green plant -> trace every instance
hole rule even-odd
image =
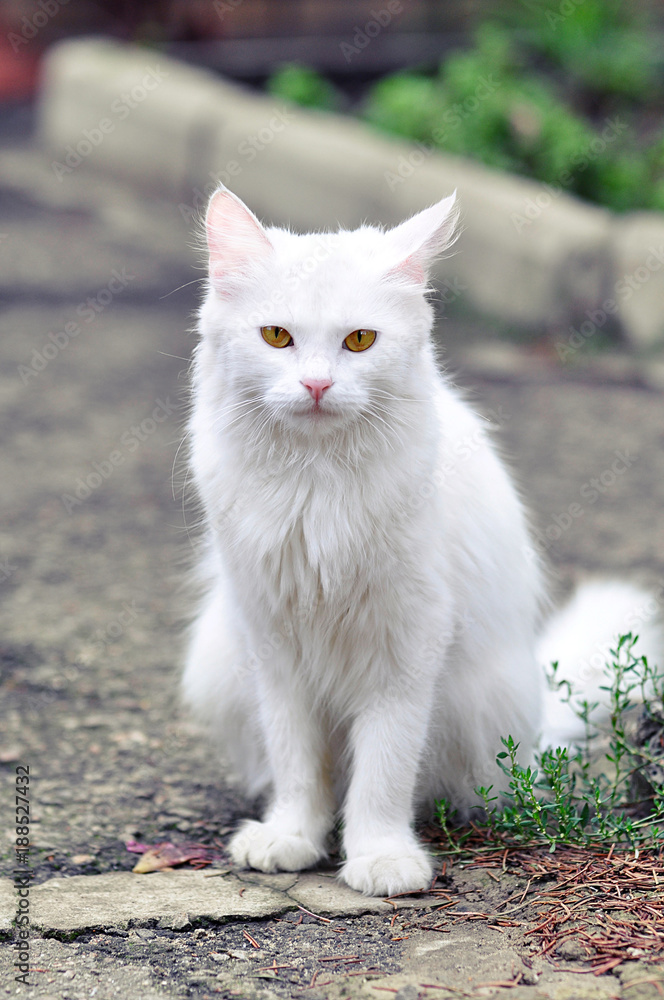
[[[474,49],[449,55],[435,77],[402,73],[383,79],[371,90],[365,109],[365,117],[377,126],[455,154],[471,156],[490,166],[528,175],[592,198],[616,135],[611,133],[607,141],[600,138],[590,123],[559,96],[554,82],[528,68],[519,48],[504,29],[488,22],[477,31]]]
[[[592,0],[562,4],[556,0],[516,0],[504,9],[504,24],[487,21],[477,30],[470,48],[448,54],[436,73],[400,72],[384,77],[371,88],[360,114],[376,127],[453,154],[471,157],[493,168],[520,173],[620,211],[639,209],[664,209],[664,133],[658,123],[664,87],[664,62],[658,49],[656,36],[635,7],[616,0]],[[276,96],[307,107],[329,110],[341,108],[343,101],[337,89],[319,73],[306,66],[290,63],[278,68],[267,83],[267,89]]]
[[[525,7],[531,16],[526,19],[529,46],[546,56],[551,67],[562,72],[574,87],[584,87],[596,95],[611,94],[630,99],[648,102],[659,88],[657,49],[656,39],[641,16],[638,4],[624,4],[621,0],[585,0],[581,3],[562,4],[545,0],[529,0]],[[523,22],[523,6],[519,16]]]
[[[587,740],[572,756],[566,748],[548,748],[536,756],[536,766],[522,766],[518,761],[518,745],[511,736],[502,739],[504,749],[496,758],[507,779],[507,789],[499,799],[492,786],[476,789],[484,807],[484,818],[478,826],[487,841],[527,846],[548,845],[551,852],[563,845],[619,844],[639,848],[664,845],[664,784],[643,777],[645,770],[664,763],[664,755],[655,754],[632,734],[631,714],[636,705],[634,693],[638,691],[644,720],[660,734],[664,731],[662,704],[664,697],[664,674],[633,652],[637,638],[628,633],[620,638],[605,669],[607,684],[603,687],[609,698],[608,747],[597,761],[592,747],[600,731],[592,719],[598,705],[574,700],[575,694],[567,682],[557,682],[554,663],[552,681],[586,726]],[[448,803],[441,802],[437,813],[448,843],[457,851],[462,850],[469,834],[452,829]],[[634,788],[646,788],[645,801],[632,802]]]
[[[306,107],[328,110],[336,109],[340,103],[340,96],[335,87],[324,77],[312,68],[295,63],[286,63],[277,69],[267,81],[267,88],[269,92],[276,96]]]

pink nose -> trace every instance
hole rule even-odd
[[[322,398],[323,394],[333,383],[331,379],[320,379],[309,378],[301,380],[301,383],[307,388],[315,403],[318,404]]]

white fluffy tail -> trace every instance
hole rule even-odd
[[[630,632],[639,637],[634,649],[635,656],[646,656],[650,664],[662,666],[664,650],[664,629],[660,619],[664,589],[656,595],[629,583],[606,580],[583,583],[568,603],[547,622],[537,648],[538,660],[543,667],[549,668],[552,662],[558,661],[557,681],[569,681],[573,693],[572,702],[577,704],[583,700],[600,705],[593,718],[599,722],[608,717],[608,693],[600,688],[609,682],[604,669],[620,635]],[[546,685],[540,746],[567,746],[585,741],[585,727],[568,703],[563,702],[560,691],[551,690]]]

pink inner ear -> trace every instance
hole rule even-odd
[[[252,262],[265,256],[273,249],[259,222],[239,199],[227,191],[219,191],[211,200],[206,219],[206,229],[210,260],[210,275],[215,283],[223,283],[224,278],[236,275],[240,276],[250,267]]]
[[[397,276],[401,276],[405,277],[409,280],[420,284],[424,283],[426,277],[424,268],[421,261],[416,254],[412,254],[391,270],[389,273]]]
[[[420,212],[388,232],[386,236],[399,256],[404,255],[400,262],[391,269],[390,274],[403,277],[418,284],[425,284],[429,267],[437,256],[449,248],[454,241],[458,214],[455,205],[456,194],[453,195]]]

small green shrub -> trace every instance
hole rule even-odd
[[[548,748],[536,757],[536,766],[523,767],[517,760],[518,744],[509,736],[502,740],[505,749],[498,754],[497,762],[508,778],[508,790],[500,800],[493,787],[476,789],[484,805],[485,819],[466,831],[451,829],[449,805],[444,801],[438,805],[438,818],[452,850],[460,851],[468,837],[480,828],[488,842],[525,846],[548,845],[552,853],[558,846],[625,845],[635,848],[664,846],[664,786],[651,776],[664,768],[664,756],[653,755],[647,743],[640,745],[629,734],[629,713],[635,706],[634,691],[639,691],[646,723],[660,733],[664,727],[661,704],[664,697],[664,674],[649,664],[646,658],[634,656],[635,637],[630,634],[621,637],[606,668],[610,709],[608,748],[599,762],[593,760],[592,745],[599,732],[592,719],[596,707],[583,700],[573,703],[575,695],[566,682],[556,685],[567,690],[562,694],[586,725],[587,739],[584,746],[571,755],[566,748]],[[633,803],[634,790],[646,788],[645,801]]]
[[[555,76],[533,70],[524,51],[504,28],[487,22],[477,32],[474,49],[449,55],[436,76],[402,73],[387,77],[373,87],[363,112],[366,119],[381,128],[454,154],[473,157],[489,166],[520,173],[617,209],[661,207],[664,181],[664,133],[644,143],[638,138],[634,121],[621,111],[606,116],[597,127],[568,103]]]
[[[648,103],[661,85],[658,75],[656,40],[641,18],[638,5],[625,3],[620,0],[587,0],[574,4],[552,3],[548,0],[529,0],[525,8],[529,14],[525,26],[529,29],[528,42],[533,49],[545,55],[552,67],[560,70],[575,87],[581,86],[598,95],[609,94]]]

